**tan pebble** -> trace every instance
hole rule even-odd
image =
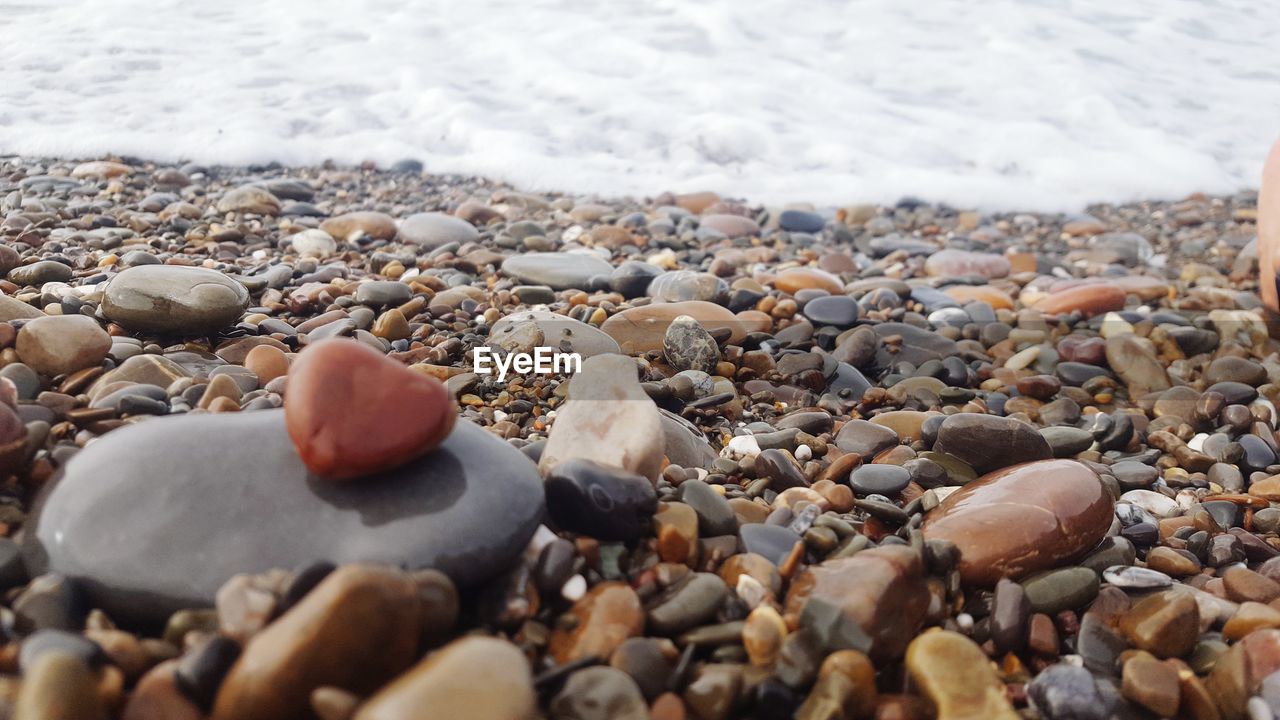
[[[312,709],[321,720],[349,720],[354,714],[361,698],[341,688],[327,686],[317,688],[312,692],[310,700]]]
[[[202,720],[204,713],[177,688],[174,675],[178,662],[170,660],[158,665],[143,676],[129,696],[122,715],[122,720]]]
[[[1122,676],[1122,694],[1128,699],[1148,709],[1160,717],[1172,717],[1176,715],[1179,707],[1180,691],[1178,673],[1172,666],[1148,656],[1144,657],[1139,656],[1131,659],[1124,664]]]
[[[317,687],[336,686],[360,694],[373,692],[408,667],[416,656],[421,628],[421,608],[415,583],[403,572],[371,566],[347,565],[334,570],[297,604],[262,631],[253,636],[219,688],[211,720],[269,720],[306,715],[312,693]]]
[[[743,644],[752,664],[759,666],[771,666],[776,659],[787,634],[787,626],[781,615],[774,608],[767,605],[762,605],[751,611],[746,620],[742,632]]]
[[[432,717],[453,720],[532,720],[536,712],[536,701],[528,662],[517,647],[503,640],[478,635],[456,640],[423,660],[382,689],[359,708],[355,720],[398,720],[420,716],[424,708],[430,708]]]
[[[961,634],[949,631],[931,631],[921,635],[911,642],[906,654],[906,664],[912,678],[937,709],[937,720],[1018,720],[1019,716],[1013,709],[1006,697],[1004,687],[987,657],[976,643]]]
[[[47,652],[40,657],[25,675],[13,716],[13,720],[105,720],[106,714],[94,676],[81,659],[74,656],[58,652]]]
[[[258,376],[260,387],[279,377],[286,376],[289,368],[289,359],[287,354],[275,347],[264,345],[260,345],[251,349],[246,355],[243,363],[246,368]]]

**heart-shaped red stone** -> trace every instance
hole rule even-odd
[[[304,464],[316,475],[332,479],[348,479],[394,468],[438,446],[453,428],[457,415],[445,386],[436,379],[414,371],[358,341],[329,338],[304,349],[289,369],[286,390],[285,411],[287,430]]]

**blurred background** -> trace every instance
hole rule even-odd
[[[73,157],[114,153],[159,160],[233,164],[422,160],[430,172],[478,174],[526,187],[612,195],[708,189],[761,202],[889,202],[907,196],[987,209],[1070,210],[1089,202],[1179,197],[1195,191],[1226,193],[1256,186],[1263,158],[1280,125],[1280,19],[1272,0],[993,0],[708,1],[436,0],[188,3],[177,0],[0,0],[0,153]]]

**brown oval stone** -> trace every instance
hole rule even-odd
[[[933,254],[926,260],[925,269],[928,275],[938,277],[955,277],[976,275],[989,279],[1005,277],[1010,273],[1011,267],[1009,260],[1001,255],[973,252],[954,249],[944,249]]]
[[[618,342],[623,353],[633,355],[663,348],[663,341],[668,327],[678,316],[687,315],[695,319],[710,333],[723,328],[730,329],[729,343],[738,344],[746,335],[744,324],[728,309],[710,302],[696,301],[662,303],[632,308],[609,317],[601,326],[601,330]]]
[[[367,235],[376,239],[389,240],[395,238],[398,233],[394,218],[384,213],[372,211],[356,211],[330,218],[321,223],[320,228],[339,241],[347,240],[361,234]]]
[[[712,214],[701,217],[700,227],[707,228],[717,231],[731,238],[746,236],[759,235],[760,227],[756,221],[750,218],[731,214]]]
[[[1006,292],[998,288],[987,285],[983,286],[973,286],[957,285],[945,288],[945,293],[957,302],[966,303],[974,301],[985,302],[995,309],[1014,309],[1014,299]]]
[[[1114,502],[1096,474],[1089,467],[1072,460],[1044,460],[1007,468],[982,477],[956,491],[928,516],[922,530],[926,538],[950,540],[960,548],[960,571],[965,583],[990,586],[1003,577],[1018,578],[1032,572],[1050,569],[1083,555],[1100,541],[1110,527]]]
[[[536,700],[533,689],[533,680],[526,660],[518,648],[505,640],[481,636],[467,636],[454,641],[421,661],[361,705],[353,720],[396,720],[409,717],[435,717],[453,720],[532,720],[536,714]]]
[[[1126,295],[1123,289],[1109,284],[1093,284],[1073,287],[1048,295],[1033,305],[1036,309],[1045,314],[1064,314],[1080,311],[1086,318],[1107,312],[1124,309]]]
[[[899,658],[923,623],[930,601],[929,591],[923,577],[919,554],[904,546],[886,546],[862,551],[850,557],[835,559],[807,567],[794,578],[786,598],[785,609],[788,616],[798,618],[809,598],[820,598],[841,608],[845,615],[859,625],[872,642],[869,654],[873,659],[886,660]]]
[[[814,268],[791,268],[778,274],[774,280],[774,285],[778,290],[791,294],[804,289],[821,289],[836,295],[844,293],[843,283],[835,276],[825,271]]]
[[[211,717],[215,720],[251,720],[306,716],[311,692],[321,686],[335,686],[361,694],[369,693],[409,666],[416,655],[421,621],[421,605],[415,583],[402,572],[367,566],[349,565],[333,571],[295,606],[251,639],[220,687]]]
[[[638,596],[630,586],[619,582],[605,582],[596,586],[574,604],[569,612],[577,622],[572,630],[557,629],[550,639],[550,651],[560,664],[593,655],[609,657],[625,639],[642,634],[644,626],[644,615]]]

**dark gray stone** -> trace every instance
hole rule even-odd
[[[903,339],[896,352],[892,352],[882,344],[878,347],[875,359],[876,368],[890,368],[894,363],[905,362],[918,366],[929,360],[940,360],[958,353],[957,346],[954,341],[932,331],[903,323],[889,322],[876,325],[874,329],[881,340],[891,336],[899,336]]]
[[[234,574],[298,567],[322,560],[338,563],[366,562],[439,569],[464,588],[499,574],[523,549],[542,517],[543,487],[535,467],[528,457],[469,422],[459,421],[451,436],[436,450],[379,477],[344,483],[327,482],[310,475],[296,454],[285,429],[283,411],[267,410],[237,415],[197,415],[149,420],[114,432],[79,452],[41,501],[27,536],[26,563],[33,575],[52,570],[79,581],[93,603],[118,620],[157,623],[179,608],[210,606],[219,587]]]

